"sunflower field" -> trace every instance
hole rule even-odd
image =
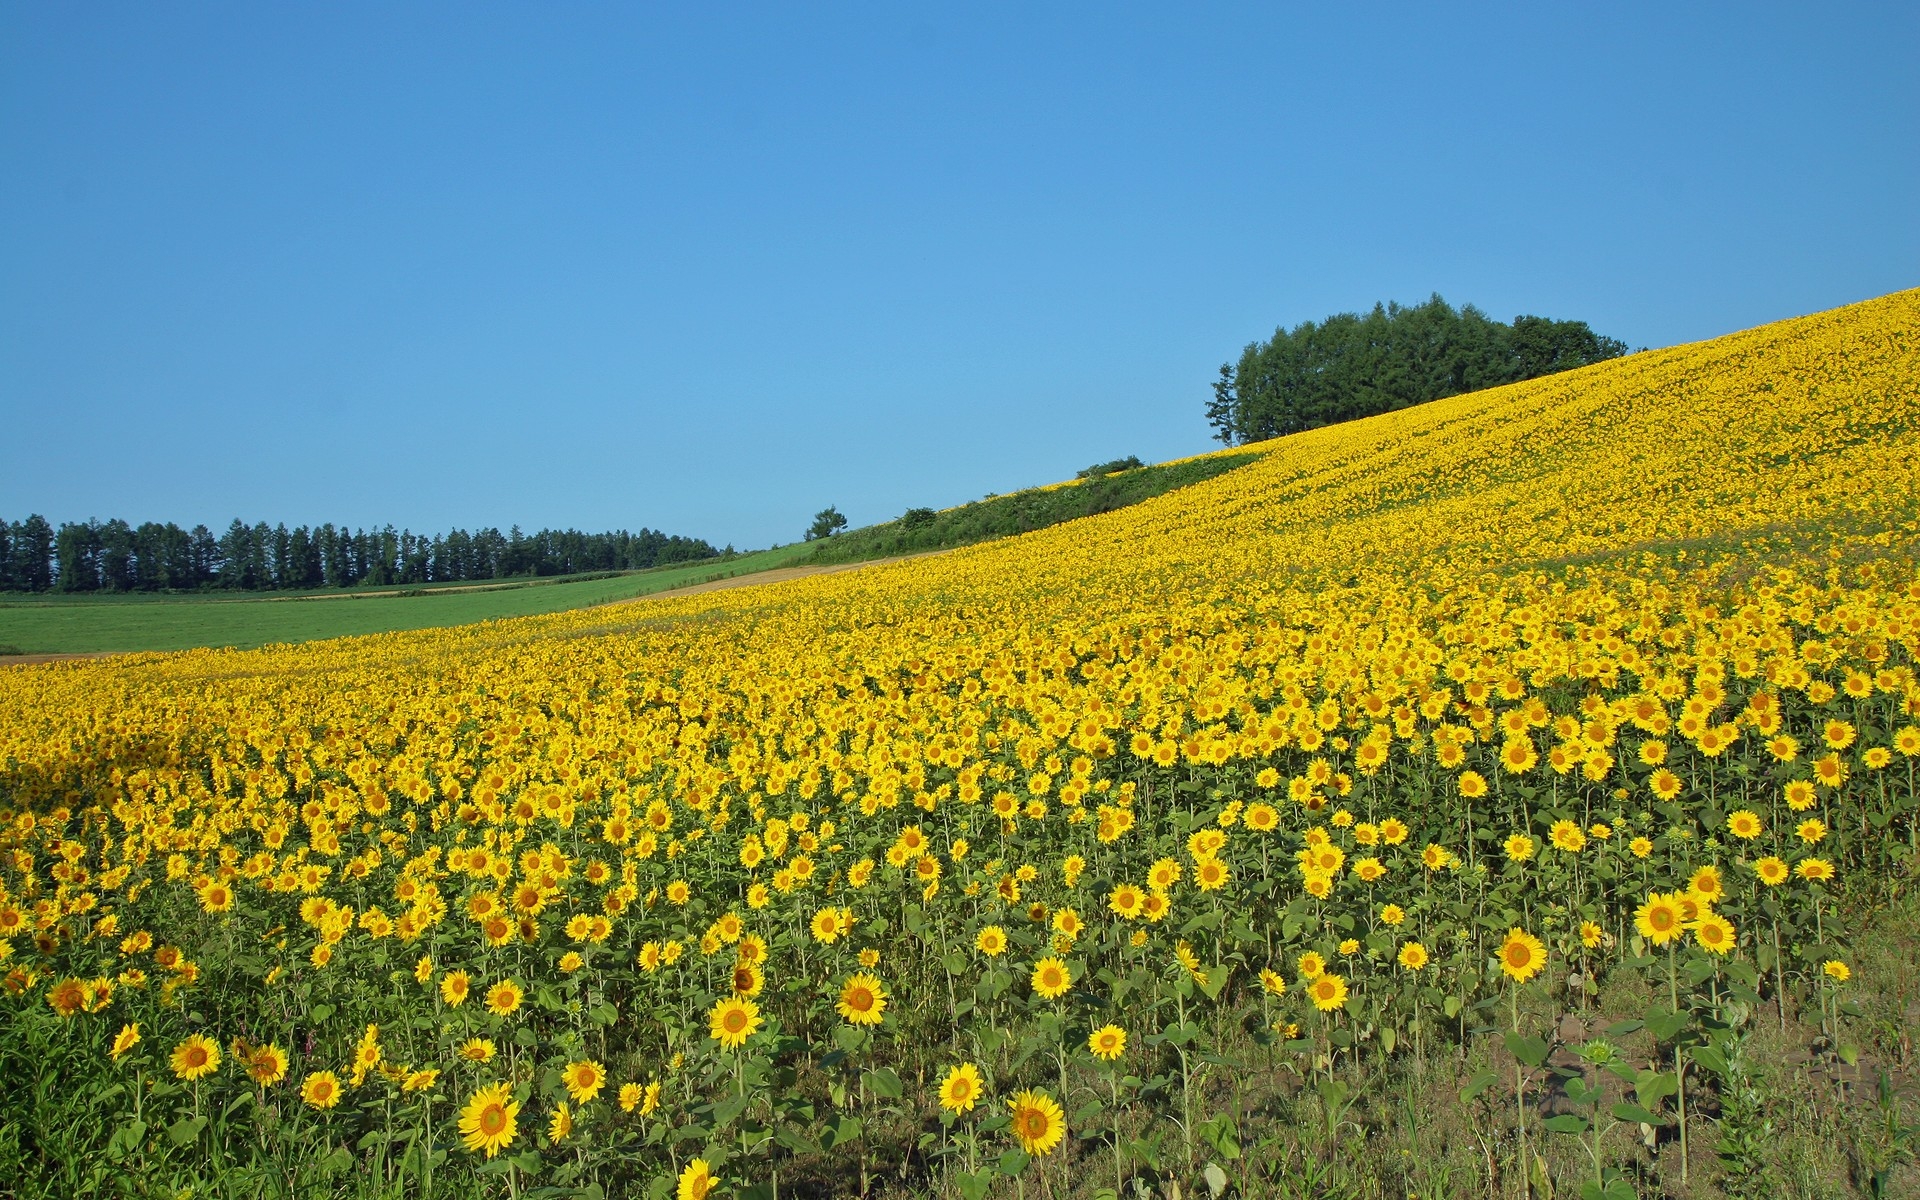
[[[1794,1043],[1797,1077],[1837,1106],[1880,1106],[1848,1133],[1839,1184],[1872,1195],[1912,1182],[1913,1131],[1894,1079],[1911,1066],[1910,1007],[1876,1026],[1857,939],[1906,898],[1920,839],[1920,505],[1920,291],[1266,443],[1252,465],[1121,511],[939,556],[788,584],[456,628],[267,648],[136,656],[0,670],[0,1187],[28,1195],[729,1196],[1712,1195],[1783,1189],[1756,1048]]]

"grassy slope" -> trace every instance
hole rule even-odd
[[[846,564],[978,543],[1120,508],[1218,475],[1259,457],[1255,451],[1212,455],[995,497],[944,510],[923,526],[906,530],[896,521],[855,530],[823,542],[795,544],[738,557],[572,581],[544,580],[437,585],[419,594],[390,595],[331,590],[303,593],[8,597],[0,600],[0,646],[26,653],[78,653],[176,650],[200,647],[248,648],[337,637],[468,624],[487,620],[557,612],[643,596],[670,589],[802,564]]]
[[[0,643],[31,654],[173,650],[207,646],[245,648],[334,637],[455,625],[574,609],[788,565],[806,553],[802,545],[752,553],[726,562],[714,560],[578,581],[530,581],[491,587],[468,586],[416,595],[361,595],[336,591],[291,595],[220,595],[16,598],[0,601]]]

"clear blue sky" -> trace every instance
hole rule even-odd
[[[1217,365],[1278,325],[1433,292],[1492,312],[1579,318],[1638,347],[1687,341],[1920,285],[1920,5],[1874,5],[977,5],[199,4],[8,4],[0,8],[0,516],[310,523],[664,528],[746,547],[796,539],[816,509],[835,503],[857,524],[1055,479],[1111,456],[1165,459],[1211,448],[1201,410]]]

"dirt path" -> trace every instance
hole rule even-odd
[[[136,651],[122,651],[118,652],[79,652],[57,653],[37,653],[17,655],[0,655],[0,666],[19,665],[28,665],[69,660],[107,657],[117,653],[136,653]]]
[[[818,575],[884,565],[945,552],[941,551],[928,551],[920,554],[902,555],[858,562],[777,568],[620,599],[607,601],[587,607],[602,607],[648,600],[677,598],[733,588],[776,583]]]

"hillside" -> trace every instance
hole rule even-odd
[[[1867,1070],[1911,1071],[1912,902],[1920,635],[1920,291],[1268,442],[1252,464],[1118,511],[935,556],[775,585],[378,637],[12,669],[0,681],[0,932],[13,934],[0,1083],[58,1052],[100,1131],[83,1149],[158,1183],[249,1170],[335,1189],[552,1187],[664,1195],[700,1161],[729,1187],[806,1194],[1080,1195],[1226,1182],[1256,1195],[1312,1174],[1357,1193],[1518,1194],[1535,1174],[1603,1197],[1737,1188],[1735,1133],[1804,1168],[1804,1195],[1834,1194],[1879,1170]],[[242,1064],[153,1095],[133,1138],[109,1042],[135,1020],[149,1080],[192,1033],[271,1043],[292,1057],[284,1083],[249,1084]],[[52,1153],[62,1100],[0,1086],[0,1118],[28,1131],[5,1154]],[[417,1090],[353,1062],[366,1048],[435,1077]],[[135,929],[176,945],[195,977],[155,961]],[[461,1110],[505,1132],[498,1144],[456,1130]],[[229,1115],[170,1140],[157,1131],[213,1110]],[[338,1102],[297,1093],[327,1071]],[[130,966],[152,980],[94,989]]]

